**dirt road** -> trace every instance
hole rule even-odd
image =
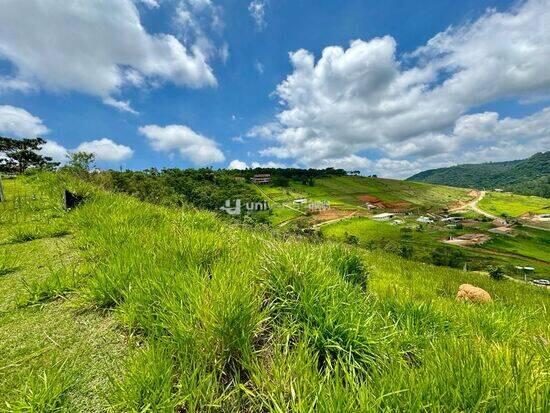
[[[486,196],[486,191],[479,191],[477,197],[471,201],[457,208],[450,210],[450,212],[456,212],[463,211],[468,209],[472,210],[477,213],[492,219],[497,219],[498,217],[487,212],[478,207],[478,203]]]

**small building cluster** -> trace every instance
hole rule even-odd
[[[271,181],[271,175],[269,174],[256,174],[251,178],[251,182],[258,185],[267,184],[269,184]]]

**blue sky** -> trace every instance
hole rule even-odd
[[[43,151],[60,159],[66,151],[79,149],[95,152],[100,167],[125,168],[212,166],[216,168],[267,165],[314,167],[334,166],[403,178],[420,170],[459,163],[514,159],[550,148],[550,110],[546,110],[550,88],[550,4],[548,0],[521,2],[497,1],[396,1],[261,0],[233,1],[199,0],[92,0],[85,2],[74,0],[5,0],[0,18],[0,134],[18,137],[40,134],[51,142]]]

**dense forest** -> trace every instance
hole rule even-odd
[[[470,187],[480,189],[488,189],[501,188],[507,191],[525,195],[533,195],[550,198],[550,152],[538,153],[527,159],[514,161],[476,164],[467,164],[424,171],[412,176],[408,180],[462,187]]]

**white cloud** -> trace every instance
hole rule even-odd
[[[226,64],[228,59],[230,55],[229,46],[227,43],[224,43],[220,49],[219,51],[220,57],[223,63]]]
[[[547,116],[545,111],[523,119],[499,119],[498,113],[468,113],[480,105],[504,98],[522,100],[535,96],[547,96],[550,89],[550,29],[550,4],[548,0],[530,0],[507,12],[488,11],[475,22],[437,34],[423,47],[401,59],[396,56],[396,42],[390,35],[368,41],[356,40],[346,49],[334,46],[325,48],[317,62],[311,52],[302,49],[290,54],[293,71],[277,88],[275,93],[283,106],[275,121],[254,128],[246,135],[264,137],[275,140],[273,145],[261,151],[261,155],[294,160],[305,166],[340,164],[388,171],[392,166],[411,171],[429,164],[451,163],[456,159],[468,159],[470,153],[489,158],[498,158],[502,148],[529,148],[523,143],[529,141],[533,153],[549,136],[541,119]],[[371,161],[360,154],[370,150],[380,151],[381,161]]]
[[[66,156],[68,151],[65,147],[52,140],[48,140],[41,148],[40,153],[41,155],[51,157],[55,161],[63,163],[67,160]]]
[[[195,132],[187,126],[181,125],[170,125],[163,127],[155,125],[148,125],[139,128],[139,132],[147,137],[152,148],[157,151],[171,153],[178,151],[182,158],[189,159],[196,165],[201,165],[201,166],[224,161],[225,157],[215,141]]]
[[[81,151],[92,153],[95,155],[97,160],[111,162],[124,160],[130,158],[133,154],[133,150],[127,146],[116,143],[110,139],[104,138],[102,139],[83,142],[76,148],[72,150],[68,149],[54,140],[47,140],[45,144],[41,147],[40,153],[45,156],[48,156],[59,162],[66,162],[66,154],[70,152]],[[23,109],[6,105],[0,106],[0,134],[4,134],[10,137],[25,138],[40,136],[49,133],[49,129],[43,124],[42,120]]]
[[[260,75],[264,73],[264,66],[261,62],[257,61],[255,61],[254,66],[256,70]]]
[[[267,0],[254,0],[248,5],[248,10],[258,30],[263,30],[266,26],[265,16],[267,5]]]
[[[221,8],[217,6],[210,0],[178,0],[178,3],[174,19],[180,37],[185,44],[192,44],[194,53],[202,56],[206,59],[215,58],[220,58],[224,64],[229,56],[229,47],[225,41],[218,46],[215,39],[219,39],[224,26],[221,16]]]
[[[140,113],[136,111],[131,107],[131,105],[129,101],[120,101],[115,99],[111,97],[106,97],[108,98],[103,99],[103,103],[107,105],[115,108],[123,112],[127,112],[136,115]]]
[[[4,76],[0,76],[0,93],[7,92],[27,92],[33,89],[33,85],[28,82],[18,78],[14,77]]]
[[[159,1],[155,0],[135,0],[139,3],[141,3],[150,8],[157,8],[160,6]]]
[[[141,24],[139,12],[132,0],[111,1],[107,0],[86,1],[68,0],[61,2],[57,0],[3,0],[0,16],[0,58],[8,60],[15,66],[17,81],[56,91],[77,91],[100,97],[108,102],[126,86],[135,85],[138,78],[157,84],[163,81],[195,88],[216,85],[216,80],[204,54],[195,43],[187,47],[172,35],[164,34],[149,34]],[[148,0],[148,4],[158,3]]]
[[[239,160],[237,159],[233,160],[232,160],[228,166],[228,169],[243,170],[247,169],[248,167],[247,163]]]
[[[97,161],[110,162],[119,162],[131,158],[134,152],[130,147],[116,143],[110,139],[106,138],[96,140],[81,142],[75,149],[68,149],[64,146],[53,140],[47,140],[45,144],[41,147],[40,153],[45,156],[48,156],[59,162],[64,163],[67,161],[67,154],[73,152],[78,152],[80,151],[94,154]]]
[[[261,163],[259,162],[253,162],[249,165],[245,162],[236,159],[231,161],[227,169],[244,170],[250,168],[254,169],[257,168],[286,168],[287,166],[281,163],[270,161]]]
[[[0,133],[10,136],[22,138],[35,137],[43,135],[49,132],[48,128],[44,125],[41,119],[31,114],[27,111],[23,109],[7,105],[0,105]]]
[[[103,138],[102,139],[84,142],[83,142],[73,151],[80,151],[94,154],[97,161],[116,162],[128,159],[132,157],[134,151],[130,147],[113,142],[111,139]]]
[[[288,167],[284,164],[279,162],[269,161],[267,162],[252,162],[251,164],[251,168],[285,168]]]

